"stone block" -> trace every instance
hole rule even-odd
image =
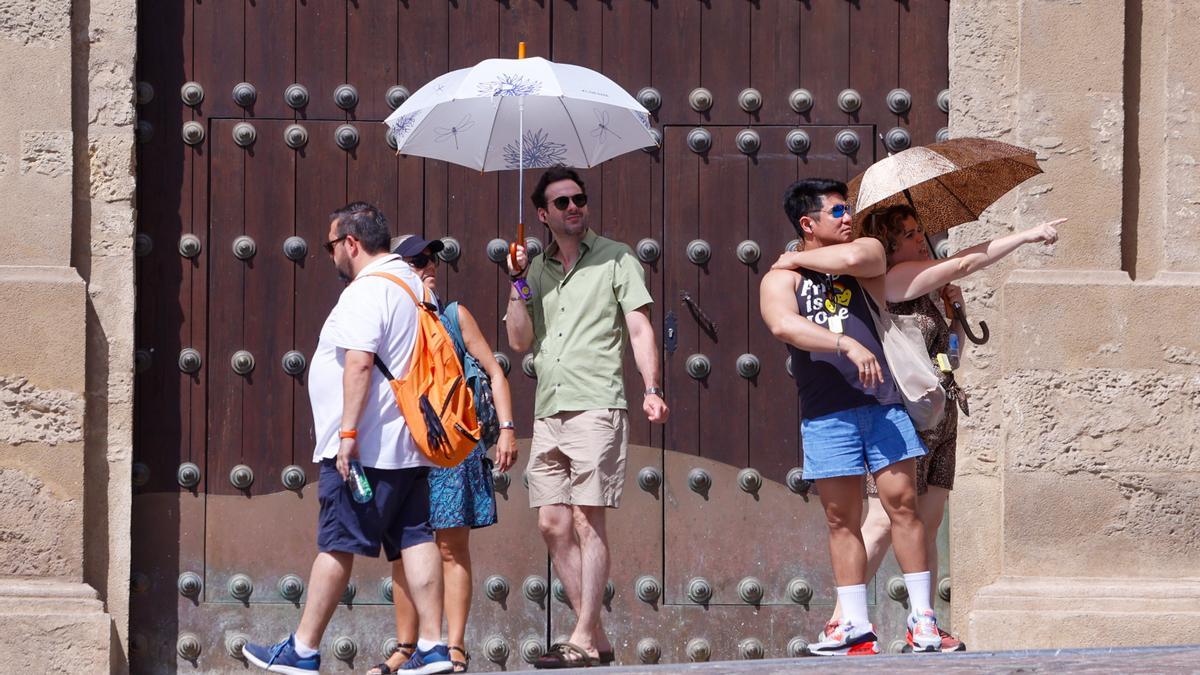
[[[45,390],[31,385],[26,378],[0,375],[0,444],[15,446],[27,443],[37,443],[51,446],[82,441],[84,402],[82,393],[62,390]]]
[[[84,584],[36,580],[0,580],[0,619],[5,627],[0,633],[0,653],[4,654],[3,671],[10,673],[96,673],[110,672],[110,648],[111,620],[94,590]]]
[[[1002,324],[1003,366],[1006,374],[1024,369],[1061,370],[1084,368],[1117,369],[1153,369],[1172,374],[1194,375],[1200,362],[1200,335],[1195,329],[1200,311],[1200,274],[1164,274],[1151,281],[1134,283],[1122,272],[1048,270],[1042,271],[1015,270],[1002,286],[1004,320]]]
[[[982,589],[976,596],[975,606],[967,616],[967,631],[971,637],[970,646],[974,651],[1024,649],[1196,644],[1200,638],[1200,578],[1127,578],[1111,576],[1107,578],[1059,577],[1004,577]]]
[[[13,380],[20,379],[39,390],[62,390],[81,394],[84,390],[85,306],[85,285],[74,270],[70,268],[0,266],[0,343],[5,346],[0,352],[0,374]]]
[[[36,3],[25,0],[0,0],[0,39],[21,44],[64,44],[70,41],[70,28],[71,0],[40,0]]]
[[[1001,574],[1001,560],[1004,535],[1002,521],[995,516],[1003,511],[1003,482],[999,476],[965,475],[960,474],[955,480],[955,488],[950,495],[949,509],[951,533],[949,539],[950,568],[953,590],[951,626],[966,627],[966,610],[972,606],[972,599],[979,589],[995,580]],[[963,635],[963,639],[973,647],[973,636]],[[960,449],[959,464],[963,462],[964,456]]]
[[[132,127],[125,133],[115,133],[96,136],[90,139],[89,152],[91,194],[93,198],[106,202],[131,201],[134,194],[134,139]]]
[[[34,475],[16,468],[2,468],[0,472],[0,576],[29,576],[65,578],[77,580],[82,579],[82,523],[81,500],[58,495]]]
[[[70,176],[72,165],[72,133],[68,130],[61,131],[23,131],[21,135],[21,174],[35,173],[55,178],[62,176]]]
[[[1059,570],[1070,570],[1074,575],[1104,577],[1116,574],[1143,576],[1189,576],[1200,570],[1200,500],[1200,472],[1154,473],[1123,473],[1100,471],[1082,471],[1068,475],[1048,470],[1039,472],[1009,472],[1004,479],[1004,542],[1003,569],[1005,574],[1036,576]]]

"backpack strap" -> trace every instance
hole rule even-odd
[[[460,321],[459,303],[455,301],[446,306],[441,313],[441,321],[446,328],[455,345],[456,351],[459,357],[460,361],[464,361],[464,357],[468,353],[462,333]]]
[[[423,307],[430,309],[436,313],[436,308],[427,300],[428,290],[424,288],[423,297],[427,299],[423,302],[418,300],[408,284],[396,276],[392,274],[384,272],[375,272],[365,276],[374,276],[384,278],[393,282],[402,288],[419,308]],[[377,353],[374,356],[374,363],[386,378],[389,381],[396,379],[384,363]]]

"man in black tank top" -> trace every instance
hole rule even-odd
[[[870,236],[855,240],[845,184],[835,180],[807,179],[791,184],[785,194],[784,209],[803,241],[803,268],[797,271],[775,268],[764,276],[760,290],[760,307],[765,325],[788,347],[801,404],[801,431],[804,453],[804,478],[815,481],[827,519],[833,571],[843,612],[840,624],[829,627],[809,650],[816,655],[878,654],[878,640],[866,614],[866,555],[860,531],[864,500],[864,475],[869,471],[875,478],[881,502],[890,517],[895,555],[904,575],[912,605],[908,641],[915,651],[938,651],[941,643],[934,614],[928,604],[929,582],[923,525],[917,515],[914,459],[926,452],[905,409],[886,362],[868,303],[882,307],[886,261],[884,247]]]

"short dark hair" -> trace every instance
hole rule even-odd
[[[797,181],[788,186],[784,195],[783,206],[789,220],[799,235],[803,238],[804,234],[798,222],[802,216],[821,209],[823,205],[823,195],[833,193],[838,194],[844,199],[848,198],[848,189],[845,183],[836,180],[823,178],[810,178]]]
[[[584,183],[578,174],[574,169],[561,165],[556,165],[545,171],[535,186],[530,198],[537,209],[548,209],[548,202],[545,196],[545,189],[552,183],[568,179],[574,181],[581,190],[585,190]]]
[[[359,241],[365,251],[370,254],[386,252],[390,249],[390,233],[387,219],[378,208],[366,202],[355,201],[330,213],[330,222],[337,222],[337,233],[339,237],[352,236]]]

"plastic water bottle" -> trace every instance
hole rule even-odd
[[[959,336],[955,333],[951,332],[949,336],[948,354],[947,355],[952,368],[957,370],[960,360]]]
[[[350,475],[349,479],[351,492],[354,501],[358,503],[366,503],[371,501],[373,497],[373,490],[359,461],[355,460],[350,462]]]

